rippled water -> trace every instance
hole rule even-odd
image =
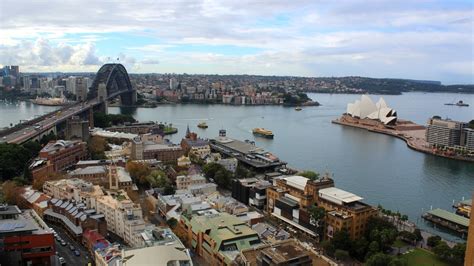
[[[187,124],[202,137],[209,138],[215,137],[221,128],[226,129],[229,137],[255,140],[257,144],[274,153],[294,167],[322,172],[328,171],[334,174],[336,186],[360,195],[370,204],[381,204],[385,207],[408,215],[411,220],[428,230],[436,230],[422,223],[421,213],[432,207],[450,210],[453,201],[471,197],[474,187],[474,164],[436,157],[414,151],[408,148],[404,141],[388,136],[333,124],[330,121],[345,111],[346,104],[360,98],[361,95],[309,94],[323,105],[319,107],[308,107],[299,112],[289,108],[278,106],[238,106],[216,105],[164,105],[153,109],[145,108],[109,108],[110,113],[130,113],[140,121],[148,120],[170,122],[179,129],[179,133],[169,137],[175,142],[179,142],[185,133]],[[424,124],[430,116],[437,115],[453,119],[467,121],[474,119],[474,95],[438,93],[409,93],[398,96],[383,96],[390,107],[396,109],[400,118],[407,119]],[[273,131],[276,136],[273,140],[254,137],[250,131],[255,127],[264,127]],[[46,109],[27,105],[9,113],[29,117]],[[472,106],[468,107],[445,106],[444,103],[457,101],[461,99]],[[0,126],[5,126],[12,117],[4,117],[4,107],[0,104]],[[207,121],[209,129],[198,129],[197,124],[201,121]],[[379,97],[371,95],[375,102]]]

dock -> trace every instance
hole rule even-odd
[[[435,224],[443,227],[457,232],[466,236],[468,232],[469,222],[468,218],[450,212],[439,208],[437,209],[431,210],[422,215],[423,218]]]
[[[394,137],[398,138],[406,142],[406,145],[411,149],[420,152],[446,158],[464,161],[469,162],[474,162],[474,157],[464,157],[458,156],[435,152],[434,150],[430,148],[425,138],[425,128],[410,121],[403,120],[402,125],[395,128],[384,127],[366,124],[362,123],[358,123],[344,119],[344,115],[341,118],[330,121],[334,124],[337,124],[366,130],[371,132],[388,135]]]

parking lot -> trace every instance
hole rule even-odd
[[[49,223],[48,225],[53,228],[60,237],[62,239],[67,243],[66,246],[62,246],[59,241],[55,240],[56,246],[56,251],[58,252],[58,256],[54,256],[53,262],[54,260],[54,265],[60,265],[59,261],[59,257],[63,257],[65,259],[66,265],[76,265],[80,266],[87,265],[92,261],[89,254],[83,246],[78,242],[74,241],[67,235],[63,229],[57,226],[53,225]],[[80,252],[80,256],[76,256],[70,248],[70,245],[73,245],[75,250],[77,250]]]

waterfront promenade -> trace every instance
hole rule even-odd
[[[402,129],[395,129],[384,127],[379,127],[372,125],[367,125],[353,122],[345,120],[343,117],[332,120],[332,123],[347,126],[363,129],[367,130],[371,132],[379,133],[388,135],[404,140],[409,148],[424,153],[442,157],[452,159],[470,162],[474,162],[474,158],[446,154],[444,153],[436,152],[431,148],[426,140],[426,128],[421,129],[423,126],[407,121],[403,122],[410,124],[410,127],[402,127]]]

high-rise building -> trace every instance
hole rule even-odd
[[[468,128],[466,128],[464,129],[465,133],[465,145],[468,150],[474,150],[474,129]]]
[[[429,144],[433,146],[443,146],[447,147],[462,146],[464,141],[463,136],[463,130],[466,126],[466,123],[445,119],[433,118],[428,121],[428,126],[426,132],[426,139]]]
[[[176,90],[178,86],[178,82],[176,78],[171,78],[170,81],[170,85],[169,83],[170,90]]]
[[[31,81],[29,76],[23,76],[22,79],[23,84],[23,88],[25,91],[29,91],[31,87]]]
[[[74,94],[76,94],[76,77],[71,76],[66,79],[66,90],[71,93]]]
[[[88,91],[87,82],[86,78],[81,77],[77,77],[79,78],[76,78],[75,90],[76,100],[78,101],[82,101],[86,100]]]
[[[10,66],[10,74],[16,78],[19,78],[19,66]]]

